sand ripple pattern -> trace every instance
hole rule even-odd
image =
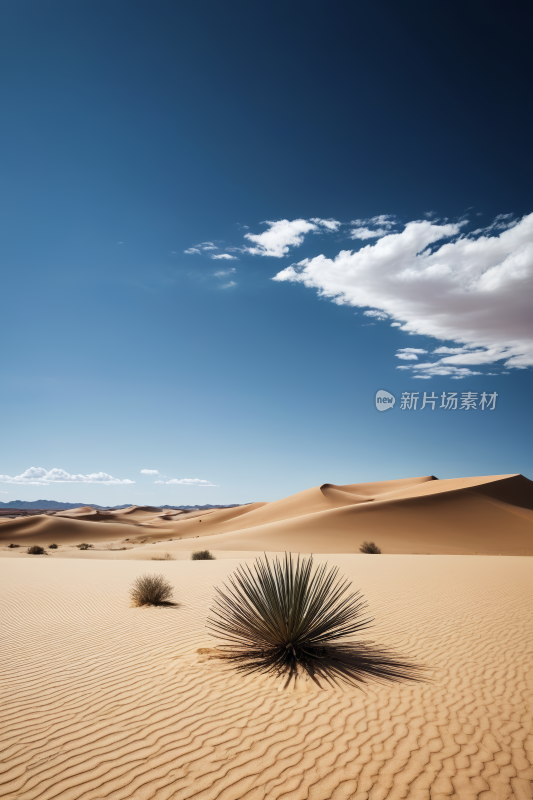
[[[352,689],[319,691],[308,684],[295,691],[280,692],[272,682],[238,677],[214,660],[206,660],[195,651],[215,644],[203,629],[214,588],[237,564],[231,561],[142,564],[127,561],[1,560],[1,641],[0,796],[6,800],[149,800],[264,800],[353,800],[471,798],[533,798],[533,559],[514,557],[440,556],[338,556],[329,558],[363,590],[378,621],[375,638],[435,667],[433,684],[374,688],[363,694]],[[176,588],[179,608],[130,608],[127,589],[134,577],[146,570],[166,573]]]

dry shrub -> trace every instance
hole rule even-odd
[[[173,558],[170,553],[169,554],[168,552],[161,556],[152,557],[151,560],[158,561],[166,561],[173,560]]]
[[[216,560],[209,550],[201,550],[192,553],[191,560]]]
[[[143,574],[135,579],[130,590],[130,594],[134,604],[138,606],[149,605],[172,605],[171,600],[173,593],[173,588],[164,575],[155,575]]]
[[[20,544],[16,544],[12,543],[7,547],[12,548],[16,548],[20,547]]]
[[[33,545],[28,548],[26,552],[28,553],[26,554],[37,555],[46,555],[46,553],[45,549],[41,546],[37,545]]]
[[[88,543],[81,543],[77,545],[77,546],[79,550],[87,550],[93,547],[93,545]]]
[[[57,549],[58,547],[58,545],[54,543],[48,546],[50,550],[51,549]]]
[[[364,541],[360,547],[360,552],[370,554],[381,554],[382,552],[380,548],[373,542]]]

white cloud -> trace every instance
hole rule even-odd
[[[140,474],[153,475],[157,475],[159,474],[158,470],[141,469],[143,470],[139,471],[142,473]]]
[[[277,221],[267,221],[268,229],[260,234],[245,234],[245,238],[255,243],[256,247],[248,247],[247,251],[254,255],[268,256],[280,258],[286,255],[291,247],[297,247],[302,243],[306,233],[317,230],[317,225],[304,219],[288,220],[284,219]]]
[[[351,224],[355,225],[350,234],[350,238],[355,239],[364,240],[372,238],[380,238],[388,234],[392,228],[396,223],[393,215],[379,215],[366,219],[359,219],[353,220]],[[367,227],[368,225],[379,226],[375,231]]]
[[[323,227],[330,231],[335,232],[340,228],[341,224],[339,221],[332,219],[311,218],[311,222],[315,224]]]
[[[218,277],[222,277],[227,276],[236,272],[236,268],[232,267],[225,270],[220,270],[214,273],[214,276]]]
[[[386,319],[388,318],[388,314],[382,311],[376,310],[368,310],[363,312],[364,315],[369,317],[373,317],[381,320]]]
[[[0,482],[13,484],[48,485],[52,483],[93,483],[111,485],[125,485],[134,484],[135,482],[128,479],[117,479],[106,473],[102,472],[85,475],[72,475],[61,469],[55,468],[49,471],[42,468],[37,468],[33,467],[28,469],[20,475],[12,477],[5,475],[0,475]]]
[[[371,230],[365,226],[360,228],[356,228],[351,230],[350,234],[350,238],[363,240],[371,238],[379,238],[387,235],[388,231],[387,229],[383,229]]]
[[[224,260],[238,260],[237,257],[229,254],[224,253],[222,254],[215,254],[211,255],[212,260],[213,259]]]
[[[218,247],[211,242],[205,242],[193,246],[183,251],[186,254],[200,254],[204,251],[209,251],[218,249]]]
[[[229,282],[220,286],[221,289],[229,289],[237,285],[238,284],[234,281],[229,281]]]
[[[194,479],[184,478],[182,479],[173,479],[166,481],[166,485],[177,485],[175,484],[191,486],[208,487],[217,486],[211,482],[199,479]]]
[[[320,255],[290,266],[277,274],[273,280],[300,282],[339,304],[378,309],[392,317],[406,333],[429,336],[461,345],[455,353],[440,353],[440,360],[424,367],[427,374],[446,374],[457,379],[467,374],[461,369],[505,359],[505,367],[525,368],[533,365],[533,316],[531,312],[531,298],[533,294],[533,213],[495,234],[470,235],[460,234],[464,222],[440,224],[427,220],[410,222],[400,232],[392,232],[356,251],[343,250],[333,260]],[[424,372],[419,364],[413,366],[421,376]]]
[[[410,348],[403,348],[397,351],[396,357],[403,360],[418,360],[418,355],[422,354],[426,354],[428,351],[424,349]]]

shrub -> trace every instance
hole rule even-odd
[[[46,555],[46,552],[44,548],[38,545],[34,545],[27,548],[27,554],[38,555]]]
[[[57,549],[58,547],[58,545],[54,543],[49,545],[49,549]]]
[[[160,561],[164,561],[173,560],[173,558],[170,553],[169,554],[168,552],[161,556],[152,557],[151,560]]]
[[[360,552],[370,554],[381,554],[381,550],[374,542],[370,542],[364,541],[360,547]]]
[[[93,545],[91,544],[85,543],[81,543],[77,545],[77,546],[79,550],[87,550],[93,547]]]
[[[12,548],[16,548],[20,547],[20,544],[16,544],[12,543],[7,547]]]
[[[164,575],[151,575],[145,574],[136,578],[132,585],[130,592],[131,597],[135,605],[139,606],[148,605],[156,605],[169,604],[173,593],[173,588]]]
[[[191,560],[216,560],[209,550],[201,550],[192,553]]]
[[[338,578],[338,569],[322,565],[313,571],[313,558],[299,560],[294,565],[291,554],[286,554],[283,562],[277,559],[271,564],[266,557],[257,559],[253,567],[237,567],[224,591],[217,589],[217,596],[207,623],[209,629],[225,642],[220,649],[224,657],[234,664],[239,671],[249,674],[257,672],[285,677],[287,686],[293,677],[308,676],[320,686],[321,679],[331,683],[341,680],[355,686],[366,683],[369,678],[383,682],[422,679],[423,669],[397,656],[393,652],[365,643],[347,639],[368,627],[372,620],[364,616],[365,603],[360,594],[348,592],[349,582]]]

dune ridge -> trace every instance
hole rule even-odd
[[[0,543],[47,544],[53,541],[59,544],[71,545],[84,541],[91,543],[128,540],[130,545],[166,547],[179,552],[193,549],[195,539],[201,539],[202,547],[222,551],[284,551],[326,553],[356,553],[364,540],[376,540],[385,553],[533,555],[533,483],[522,475],[513,474],[440,480],[430,476],[380,482],[340,485],[326,483],[273,502],[185,513],[146,507],[138,507],[104,512],[87,507],[59,512],[52,516],[37,516],[0,521]]]

